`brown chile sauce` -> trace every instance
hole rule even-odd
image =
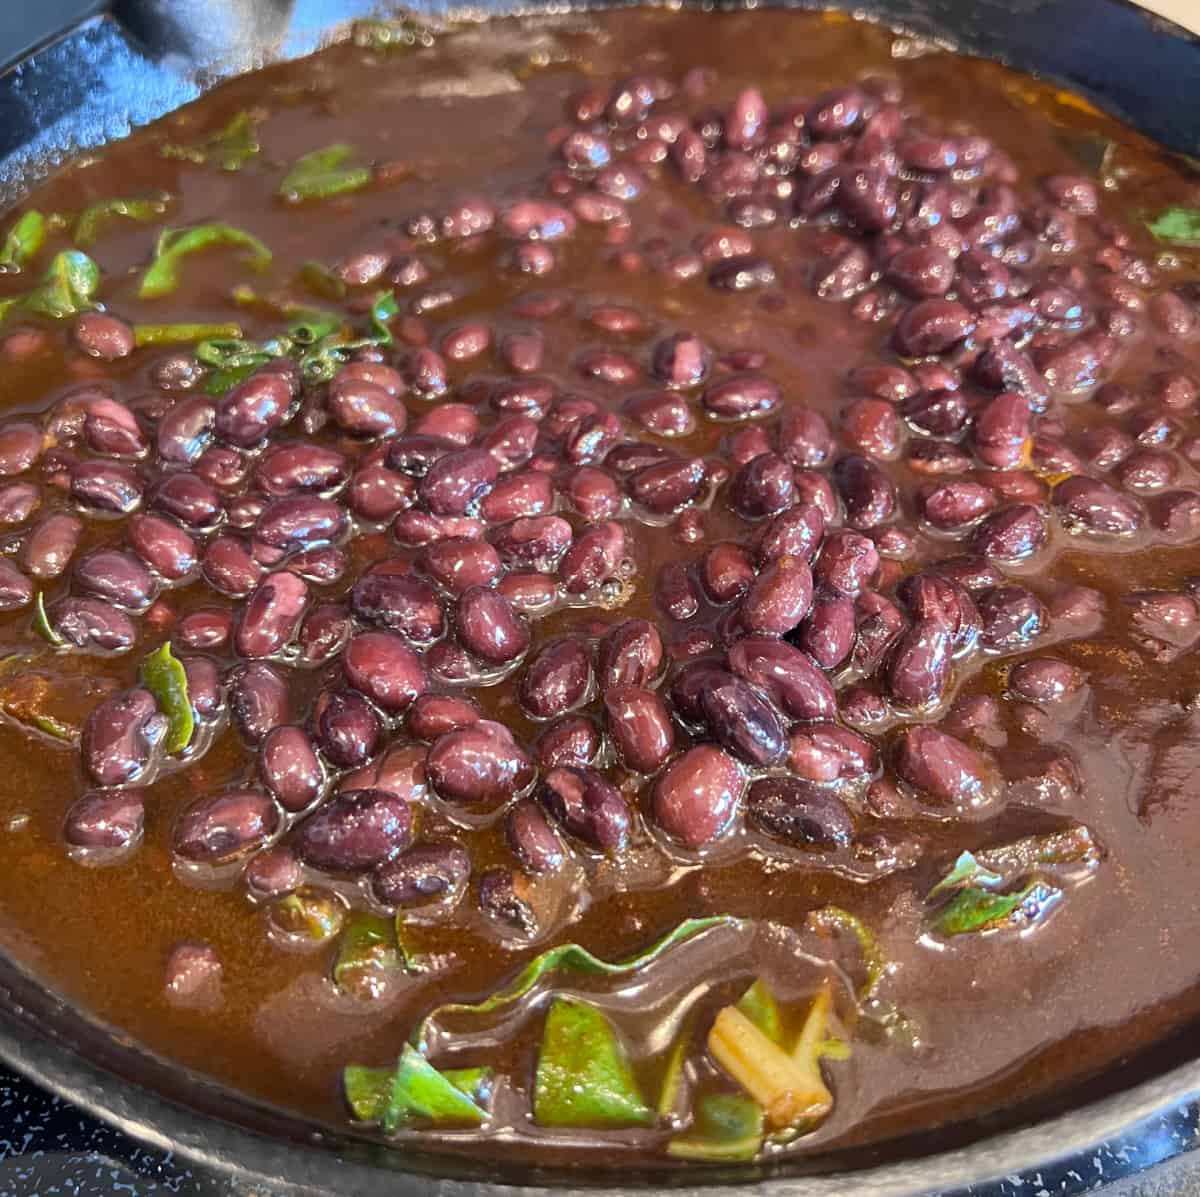
[[[1043,746],[1005,717],[1009,744],[996,754],[1011,788],[1005,810],[989,822],[889,824],[888,835],[923,839],[920,863],[865,884],[819,867],[782,868],[753,847],[722,846],[709,867],[676,869],[668,885],[614,891],[535,946],[514,950],[487,936],[477,915],[416,934],[419,949],[454,957],[444,974],[405,982],[373,1005],[336,995],[328,984],[330,947],[306,953],[275,947],[234,877],[216,889],[181,884],[173,876],[168,843],[176,813],[189,801],[244,776],[251,756],[230,729],[199,763],[153,786],[143,847],[119,868],[81,868],[65,859],[60,822],[83,782],[72,754],[0,725],[0,764],[8,780],[0,797],[0,906],[7,949],[65,995],[154,1050],[265,1099],[336,1124],[345,1120],[337,1080],[345,1062],[388,1064],[418,1017],[439,1000],[483,995],[549,942],[576,940],[611,959],[641,947],[686,916],[720,912],[802,928],[806,911],[832,901],[858,912],[876,931],[893,968],[882,992],[921,1027],[916,1053],[883,1040],[855,1039],[853,1060],[827,1069],[837,1098],[833,1114],[800,1150],[850,1146],[1007,1106],[1100,1071],[1193,1015],[1200,920],[1192,866],[1200,841],[1188,808],[1200,668],[1187,652],[1163,668],[1134,648],[1120,597],[1136,588],[1176,589],[1200,568],[1200,550],[1122,543],[1094,552],[1050,521],[1050,544],[1011,575],[1036,590],[1078,581],[1109,596],[1108,624],[1094,636],[1056,643],[1053,652],[1087,671],[1083,715],[1047,725]],[[417,54],[381,56],[347,44],[228,83],[180,113],[60,172],[28,200],[43,211],[76,211],[101,198],[171,191],[173,225],[221,218],[262,236],[276,255],[269,281],[279,285],[307,258],[331,262],[467,188],[503,198],[537,186],[568,92],[645,67],[674,80],[698,64],[721,71],[703,105],[719,108],[752,80],[773,103],[809,96],[872,71],[894,74],[931,120],[965,120],[1013,156],[1025,187],[1048,172],[1080,173],[1079,149],[1112,138],[1126,173],[1102,210],[1134,226],[1137,250],[1155,253],[1137,222],[1145,210],[1195,197],[1184,176],[1144,138],[1003,67],[934,52],[893,57],[891,33],[869,24],[791,13],[626,12],[468,28]],[[781,304],[610,267],[594,228],[582,226],[546,279],[492,273],[499,249],[450,258],[446,273],[471,279],[467,297],[429,318],[434,331],[495,311],[497,332],[521,322],[499,313],[517,293],[567,289],[572,303],[546,323],[546,373],[567,379],[576,350],[609,339],[579,318],[597,300],[629,303],[662,329],[692,327],[719,351],[747,345],[767,352],[766,374],[836,422],[850,366],[890,358],[887,327],[850,320],[846,305],[816,300],[802,285],[773,289]],[[1108,852],[1102,867],[1030,935],[962,936],[941,949],[921,941],[924,894],[960,851],[1069,821],[1086,823]],[[363,159],[403,164],[393,180],[346,199],[287,209],[274,197],[280,171],[254,166],[234,175],[163,159],[153,149],[163,136],[194,142],[250,104],[270,110],[259,131],[267,161],[282,163],[337,140],[353,143]],[[272,325],[228,302],[229,287],[249,277],[228,253],[186,261],[180,291],[169,301],[139,302],[135,282],[155,234],[134,222],[113,222],[92,252],[104,272],[103,301],[128,320],[238,319],[252,338]],[[800,1000],[819,980],[820,966],[763,943],[760,959],[722,931],[657,966],[653,1000],[623,1024],[647,1030],[700,975],[713,981],[708,1007],[728,998],[764,964],[783,995]],[[62,351],[4,365],[6,409],[38,413],[59,387],[96,371],[114,379],[125,398],[147,392],[155,349],[101,368],[71,348],[66,325],[53,329]],[[651,587],[658,564],[672,555],[686,561],[745,527],[718,504],[704,515],[706,539],[693,548],[645,525],[635,528],[636,586],[619,613],[570,608],[534,622],[535,641],[598,618],[656,615]],[[224,961],[223,1003],[217,1013],[182,1010],[164,1000],[163,969],[170,947],[184,939],[210,942]],[[778,265],[804,266],[813,233],[782,227],[753,233],[757,248]],[[956,676],[955,694],[1003,693],[1005,666],[978,654]],[[534,730],[514,700],[515,677],[475,697],[526,742]],[[1144,335],[1113,376],[1135,388],[1162,362],[1163,339]],[[663,170],[663,189],[704,228],[721,222],[716,205]],[[130,654],[83,659],[127,685],[156,634],[142,622],[143,638]],[[469,836],[475,871],[511,860],[498,826]],[[1038,783],[1058,753],[1072,758],[1081,781],[1074,794]],[[714,453],[731,427],[700,418],[687,451]],[[179,613],[214,601],[200,585],[163,593]],[[355,569],[389,551],[387,532],[354,542]],[[0,640],[17,645],[29,634],[27,611],[0,619]],[[84,547],[120,536],[121,521],[88,520]],[[452,382],[499,370],[488,357],[452,367]],[[636,213],[638,239],[657,233],[649,199]],[[529,1052],[507,1053],[518,1084],[529,1084]],[[1069,429],[1090,419],[1087,405],[1060,407]],[[904,494],[921,480],[888,463]],[[591,392],[618,405],[625,390],[595,386]],[[682,248],[694,229],[661,230]],[[828,949],[853,974],[853,955]]]

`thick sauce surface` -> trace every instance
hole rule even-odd
[[[815,295],[813,279],[829,268],[828,213],[746,229],[754,258],[771,263],[774,281],[742,290],[712,286],[696,237],[730,226],[724,203],[666,161],[641,163],[648,182],[625,239],[583,218],[540,278],[512,266],[513,241],[496,234],[422,242],[412,218],[482,192],[500,209],[543,190],[568,122],[567,98],[645,72],[678,89],[663,111],[720,114],[751,84],[776,112],[802,111],[824,91],[871,77],[932,133],[976,134],[1010,157],[1022,214],[1046,202],[1037,180],[1061,174],[1095,179],[1101,214],[1076,216],[1073,241],[1013,230],[1005,263],[1043,286],[1033,356],[1113,324],[1111,351],[1074,391],[1053,390],[1026,452],[996,483],[992,506],[1033,505],[1045,538],[1028,558],[992,564],[1045,603],[1042,634],[1027,643],[963,655],[931,710],[854,724],[882,750],[881,785],[846,787],[855,843],[826,854],[785,846],[743,821],[700,853],[666,844],[655,829],[650,784],[611,764],[606,772],[639,813],[633,843],[607,863],[575,851],[567,870],[530,881],[538,930],[524,937],[480,914],[474,882],[453,912],[412,916],[410,948],[435,960],[431,972],[393,980],[375,1001],[337,992],[329,980],[335,944],[283,945],[233,867],[206,879],[171,859],[179,814],[197,799],[253,778],[255,754],[230,722],[200,759],[148,787],[141,847],[109,868],[71,862],[63,845],[63,818],[90,784],[73,747],[33,737],[12,718],[0,726],[0,915],[6,949],[69,998],[164,1055],[315,1120],[345,1123],[340,1071],[349,1063],[389,1066],[419,1018],[442,1001],[483,998],[546,946],[575,940],[611,961],[642,948],[687,917],[729,913],[752,925],[718,930],[656,963],[644,993],[595,984],[622,1009],[650,1092],[669,1012],[692,990],[709,1013],[760,974],[800,1010],[833,962],[844,1023],[863,969],[852,940],[807,929],[808,912],[835,904],[871,927],[888,966],[874,996],[904,1015],[911,1037],[883,1034],[864,1012],[849,1060],[826,1064],[834,1110],[792,1150],[817,1152],[984,1113],[1096,1073],[1195,1014],[1200,911],[1194,879],[1200,836],[1192,807],[1200,714],[1199,615],[1188,580],[1200,575],[1196,506],[1171,519],[1164,493],[1200,489],[1196,412],[1200,333],[1156,299],[1198,274],[1195,253],[1155,242],[1141,222],[1169,205],[1200,206],[1200,189],[1145,140],[1071,99],[1007,70],[916,45],[871,25],[780,11],[717,15],[629,10],[549,21],[499,22],[444,33],[425,49],[383,53],[351,43],[232,82],[169,120],[60,173],[30,198],[28,207],[74,215],[98,200],[167,194],[170,227],[223,220],[262,239],[274,256],[261,274],[230,248],[185,258],[171,298],[138,298],[157,228],[115,217],[88,251],[101,269],[103,306],[130,323],[233,322],[258,341],[288,322],[267,304],[234,301],[239,284],[273,300],[321,305],[296,279],[306,261],[335,266],[366,250],[423,260],[429,280],[398,287],[390,363],[475,321],[492,330],[488,349],[448,365],[449,393],[434,401],[407,394],[409,427],[447,401],[475,403],[494,422],[488,391],[467,384],[516,377],[503,338],[540,330],[545,351],[536,375],[625,417],[630,436],[739,472],[754,428],[772,432],[795,403],[824,415],[839,443],[828,461],[864,451],[865,383],[853,368],[901,362],[891,338],[910,299],[877,278],[885,233],[847,234],[877,256],[845,297]],[[720,637],[726,605],[705,603],[695,620],[671,620],[654,599],[662,564],[698,562],[715,543],[749,543],[752,523],[732,513],[729,482],[679,515],[621,516],[635,572],[605,601],[531,617],[533,648],[568,631],[591,637],[624,618],[657,624],[674,677],[695,629]],[[1082,825],[1098,847],[1093,867],[1070,874],[1055,907],[1025,930],[933,935],[927,894],[961,854]],[[0,343],[4,410],[38,421],[79,382],[101,377],[146,419],[194,394],[161,386],[168,349],[151,346],[109,363],[80,352],[67,322],[12,312],[3,331],[44,328],[44,344],[17,330]],[[694,430],[669,440],[635,425],[627,397],[654,389],[653,346],[682,328],[694,332],[733,375],[751,349],[783,398],[778,410],[741,424],[709,418],[695,390],[682,389]],[[951,475],[912,468],[915,443],[975,446],[970,429],[935,440],[909,425],[879,463],[900,494],[895,524],[913,535],[874,585],[885,595],[930,561],[969,552],[981,533],[918,523],[917,490],[955,478],[989,483],[987,464],[969,456]],[[886,785],[902,728],[939,720],[998,770],[992,802],[961,815]],[[44,667],[135,686],[139,662],[186,613],[223,602],[199,581],[163,590],[130,651],[111,656],[67,652]],[[376,175],[362,191],[293,205],[278,197],[281,176],[302,154],[343,141]],[[1047,498],[1073,472],[1102,479],[1137,507],[1135,531],[1095,535]],[[4,531],[0,546],[20,566],[31,526],[76,502],[64,487],[76,447],[61,443],[20,479],[43,487],[40,510]],[[168,958],[181,942],[208,944],[223,968],[217,1002],[182,1005],[163,986]],[[471,830],[431,806],[419,837],[462,840],[474,872],[517,866],[499,817]],[[162,143],[199,145],[247,109],[261,150],[233,172],[161,155]],[[309,604],[345,599],[358,572],[400,551],[387,526],[358,522],[344,578],[310,585]],[[462,689],[529,746],[540,728],[517,701],[523,666],[496,684]],[[1049,657],[1076,667],[1068,696],[1033,701],[1014,690],[1012,666]],[[941,352],[973,418],[1000,388],[978,384],[972,342]],[[580,375],[580,357],[597,348],[629,355],[638,377],[614,381]],[[125,537],[128,519],[85,516],[80,555]],[[490,1056],[528,1088],[531,1039],[518,1033]],[[28,606],[0,615],[0,640],[14,650],[37,646]],[[333,665],[293,678],[290,719],[308,725],[308,707]],[[624,333],[598,327],[588,314],[606,303],[636,310],[644,327]],[[326,423],[315,437],[359,464],[375,446]],[[1055,297],[1045,271],[1074,266],[1085,273]],[[103,692],[80,686],[73,718],[80,724]],[[349,289],[361,313],[383,281]],[[49,605],[77,582],[39,581]],[[28,290],[29,273],[0,283],[4,296]],[[629,1145],[656,1151],[666,1136],[652,1130]],[[920,189],[930,176],[907,168],[899,187]],[[527,303],[530,296],[560,296],[556,312]],[[225,669],[237,656],[227,648],[205,653]],[[576,534],[597,521],[566,510]],[[594,696],[583,711],[602,723],[604,703]],[[588,1159],[587,1144],[560,1148],[569,1159]],[[837,682],[845,723],[851,678]],[[361,908],[366,892],[347,882],[342,889]],[[678,730],[677,750],[706,735]],[[54,231],[44,259],[70,239]],[[276,439],[302,438],[299,418]],[[881,405],[919,421],[919,408]],[[1118,445],[1102,460],[1100,432]]]

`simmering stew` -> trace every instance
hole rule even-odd
[[[366,22],[321,54],[234,80],[178,113],[54,174],[0,228],[0,770],[0,932],[10,953],[82,1007],[164,1056],[315,1119],[403,1144],[604,1167],[635,1158],[689,1165],[842,1150],[998,1110],[1099,1073],[1195,1014],[1200,830],[1189,807],[1200,766],[1200,186],[1185,166],[1069,93],[867,23],[780,10],[717,14],[650,9],[477,23]]]

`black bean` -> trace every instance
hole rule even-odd
[[[353,636],[346,645],[343,654],[343,663],[348,682],[389,714],[400,713],[407,709],[426,688],[427,681],[421,661],[400,636],[386,631],[365,631]]]
[[[1042,632],[1047,622],[1047,614],[1044,606],[1038,598],[1023,587],[1010,585],[987,590],[978,600],[979,613],[982,621],[982,643],[992,651],[1015,651],[1025,646]]]
[[[907,707],[922,708],[936,704],[943,696],[948,682],[953,651],[953,636],[943,619],[920,619],[900,636],[891,655],[887,670],[886,681],[888,692],[895,701]]]
[[[100,790],[86,792],[69,807],[64,826],[64,840],[73,848],[85,850],[88,857],[107,862],[132,851],[141,841],[144,824],[144,794],[136,790]]]
[[[598,757],[602,744],[602,738],[595,724],[583,715],[566,715],[547,725],[540,734],[534,746],[535,754],[538,764],[547,770],[561,766],[588,766]]]
[[[701,692],[701,706],[710,731],[714,738],[741,760],[760,767],[778,763],[786,753],[785,728],[778,713],[767,699],[742,678],[728,674],[717,679]]]
[[[241,447],[251,447],[284,423],[288,419],[294,396],[289,380],[281,373],[264,370],[239,384],[217,403],[214,424],[217,434],[231,444]]]
[[[466,851],[456,843],[424,842],[416,844],[379,867],[372,876],[372,893],[376,900],[386,907],[405,907],[440,900],[448,902],[459,896],[465,887],[470,871],[470,859]]]
[[[164,478],[154,489],[151,502],[156,509],[164,512],[188,527],[207,530],[220,522],[224,515],[220,494],[212,484],[195,473],[177,473]]]
[[[129,650],[137,638],[137,628],[127,615],[101,600],[82,597],[64,597],[52,603],[46,613],[54,631],[66,641],[78,648],[115,652]]]
[[[753,782],[747,794],[747,813],[750,819],[769,834],[796,846],[810,850],[827,851],[847,846],[854,837],[854,823],[847,806],[824,786],[788,777],[765,777]]]
[[[310,866],[327,872],[356,873],[372,869],[391,859],[408,847],[412,838],[412,816],[406,801],[386,791],[374,789],[342,791],[324,804],[300,826],[296,844],[299,857]]]
[[[903,731],[896,753],[895,766],[898,776],[914,788],[938,802],[965,808],[984,806],[992,797],[990,771],[984,758],[969,746],[936,728],[928,726],[914,726]]]
[[[1135,500],[1117,491],[1106,483],[1080,475],[1066,479],[1057,486],[1053,493],[1053,503],[1061,518],[1069,529],[1099,534],[1128,535],[1138,530],[1142,522],[1141,510]]]
[[[535,913],[524,896],[526,886],[525,879],[504,868],[496,868],[485,871],[479,878],[478,893],[480,908],[485,915],[499,923],[507,930],[529,939],[536,934],[538,925]]]
[[[541,647],[528,664],[518,690],[521,705],[532,717],[545,719],[562,715],[585,701],[591,689],[592,679],[591,656],[586,644],[576,637],[565,637],[549,641]]]
[[[631,814],[627,803],[618,790],[597,770],[585,767],[560,766],[550,769],[537,792],[537,799],[569,833],[598,851],[621,851],[628,842],[631,828]]]
[[[489,720],[480,720],[474,724],[454,730],[440,737],[430,748],[426,764],[429,782],[440,797],[450,802],[475,804],[496,802],[526,789],[535,777],[533,763],[506,726]]]
[[[295,636],[307,602],[308,588],[303,580],[288,570],[267,575],[252,593],[242,611],[234,642],[237,652],[242,656],[254,658],[271,656],[280,652]]]
[[[567,851],[560,837],[537,803],[530,799],[523,799],[514,805],[507,814],[505,826],[508,843],[524,868],[535,874],[555,872],[563,866],[567,857]]]
[[[782,635],[796,627],[807,614],[811,606],[813,588],[811,571],[803,559],[793,556],[781,556],[768,563],[747,592],[739,608],[743,625],[748,632]]]
[[[673,761],[657,780],[652,794],[652,804],[655,821],[667,834],[690,849],[701,849],[717,839],[728,830],[736,814],[745,784],[741,769],[733,757],[713,745],[704,744],[691,748]]]
[[[258,767],[263,783],[285,810],[293,813],[307,809],[318,799],[324,787],[325,778],[323,769],[310,736],[301,727],[282,725],[273,728],[262,739]]]
[[[174,853],[188,863],[214,865],[249,854],[265,845],[277,832],[281,823],[280,811],[267,794],[252,789],[235,789],[197,801],[184,812],[174,829],[173,844]]]
[[[348,768],[362,765],[376,753],[382,733],[382,722],[373,707],[359,694],[349,691],[335,691],[321,696],[317,702],[316,723],[317,736],[324,755],[335,766]]]
[[[118,606],[132,610],[142,610],[154,599],[156,584],[150,572],[138,558],[129,553],[111,549],[98,549],[80,558],[75,567],[75,576],[81,587],[96,597],[106,599]]]
[[[227,679],[232,714],[244,738],[252,745],[258,745],[272,729],[288,721],[288,684],[276,668],[264,662],[252,662],[233,669]]]
[[[140,687],[109,697],[93,710],[86,721],[81,742],[81,751],[84,763],[92,777],[101,786],[122,785],[136,780],[147,773],[166,732],[167,724],[150,692]]]

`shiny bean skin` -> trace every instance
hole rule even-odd
[[[533,780],[535,771],[531,759],[504,725],[488,720],[481,720],[473,724],[451,731],[441,737],[431,746],[426,763],[429,784],[443,800],[453,803],[474,804],[494,803],[524,791]]]
[[[853,840],[855,830],[853,819],[845,803],[823,786],[788,777],[765,777],[753,782],[746,796],[747,814],[750,820],[769,835],[795,846],[814,851],[830,851],[845,847]]]
[[[411,506],[415,499],[415,483],[408,476],[379,465],[360,467],[351,477],[345,492],[345,500],[351,510],[362,519],[373,522],[385,522]]]
[[[42,518],[31,531],[23,549],[22,556],[24,567],[36,578],[46,579],[59,577],[70,563],[83,534],[83,522],[66,512],[58,511]]]
[[[826,783],[861,779],[878,771],[878,754],[871,742],[857,732],[832,724],[813,724],[795,728],[788,739],[788,758],[790,767],[794,774],[807,781]]]
[[[831,682],[809,657],[788,643],[768,637],[750,636],[737,641],[728,652],[729,666],[733,673],[756,686],[787,714],[798,720],[828,720],[836,713],[836,696]]]
[[[615,480],[602,470],[594,467],[582,466],[570,474],[566,481],[564,495],[574,509],[589,522],[606,519],[618,513],[622,504],[621,493]]]
[[[199,800],[185,811],[174,828],[172,843],[175,855],[191,865],[216,865],[250,854],[267,844],[278,831],[281,821],[279,809],[265,792],[249,789],[235,789]]]
[[[192,537],[175,523],[154,514],[139,514],[132,517],[127,526],[126,535],[131,548],[161,578],[168,582],[178,582],[193,574],[199,563],[199,551]]]
[[[484,541],[459,538],[447,538],[435,542],[426,548],[422,558],[423,568],[440,586],[451,594],[458,595],[473,587],[490,586],[499,578],[503,571],[500,555],[492,545]]]
[[[529,646],[530,635],[526,623],[502,595],[483,587],[471,587],[460,596],[455,605],[455,623],[459,639],[465,648],[474,655],[491,664],[503,665],[522,655]]]
[[[257,902],[268,902],[286,895],[297,889],[303,882],[303,869],[294,852],[289,846],[280,844],[260,851],[253,856],[247,864],[243,876],[248,895]]]
[[[562,715],[578,706],[587,699],[592,687],[591,654],[586,644],[576,637],[564,637],[546,642],[529,662],[518,688],[518,696],[524,710],[534,718],[547,719]]]
[[[81,755],[89,774],[99,786],[119,786],[135,781],[147,773],[166,732],[166,720],[159,712],[153,696],[147,689],[137,688],[107,697],[89,716],[82,732]]]
[[[825,518],[819,507],[807,503],[799,503],[776,516],[754,533],[753,542],[756,558],[761,566],[781,556],[793,556],[811,560],[825,535]]]
[[[1021,395],[1006,392],[990,400],[977,416],[974,429],[975,450],[985,463],[997,469],[1006,469],[1018,466],[1027,452],[1032,428],[1032,415],[1029,401]]]
[[[970,524],[994,510],[997,501],[995,493],[991,487],[964,479],[956,479],[923,489],[918,498],[921,514],[926,521],[939,530],[954,530]]]
[[[552,873],[561,868],[567,859],[567,850],[561,838],[538,804],[531,799],[523,799],[513,806],[507,814],[505,823],[506,839],[524,869],[535,874]]]
[[[541,516],[550,512],[554,497],[554,483],[548,475],[534,471],[525,471],[501,478],[487,495],[480,501],[479,514],[487,523],[502,524],[518,519]]]
[[[701,707],[710,732],[721,745],[747,764],[760,767],[776,764],[784,757],[786,750],[785,727],[778,713],[767,699],[745,680],[732,674],[726,674],[704,689],[701,695]]]
[[[741,769],[731,755],[712,745],[699,745],[689,749],[673,761],[656,781],[652,796],[652,806],[655,822],[669,836],[691,850],[702,849],[716,840],[729,829],[737,813],[745,783]]]
[[[879,568],[880,558],[875,543],[859,533],[848,531],[832,531],[825,539],[812,571],[814,583],[843,595],[855,597],[870,585]]]
[[[888,692],[895,701],[903,706],[918,709],[931,706],[940,701],[948,684],[953,647],[952,632],[941,619],[921,619],[901,635],[892,652],[885,679]]]
[[[32,467],[41,455],[43,447],[43,433],[37,425],[26,421],[16,421],[0,426],[0,477],[6,478],[21,474]]]
[[[656,692],[633,686],[620,686],[609,689],[603,697],[608,731],[618,752],[628,768],[640,773],[653,773],[665,763],[673,747],[675,737],[669,711],[664,701]]]
[[[695,417],[687,401],[680,395],[665,391],[638,392],[625,400],[622,409],[638,426],[655,435],[665,437],[678,437],[690,435],[696,428]]]
[[[993,513],[985,518],[972,536],[971,543],[973,550],[986,558],[1008,562],[1022,561],[1035,553],[1045,541],[1044,519],[1040,509],[1029,504],[1020,504]]]
[[[250,595],[241,615],[234,639],[235,648],[241,656],[253,658],[272,656],[281,651],[294,637],[304,613],[308,598],[308,586],[299,576],[287,570],[267,575]]]
[[[782,556],[771,561],[756,578],[740,604],[741,621],[749,633],[782,635],[794,629],[808,613],[811,606],[813,590],[811,572],[806,562],[795,556]]]
[[[41,501],[41,493],[38,487],[30,483],[15,482],[0,487],[0,524],[14,525],[24,523],[37,508]]]
[[[255,523],[255,536],[264,543],[281,549],[292,550],[338,539],[346,529],[347,519],[344,509],[333,501],[313,496],[295,495],[274,500],[265,507]]]
[[[561,517],[546,515],[518,519],[495,530],[491,535],[492,543],[505,562],[512,566],[544,570],[551,570],[570,546],[574,536],[571,524]]]
[[[702,404],[706,413],[719,420],[744,420],[763,417],[777,410],[782,400],[781,388],[774,381],[761,375],[746,373],[723,378],[710,384],[702,394]]]
[[[144,795],[138,790],[93,790],[85,793],[70,806],[64,823],[63,836],[68,846],[82,851],[89,857],[107,863],[127,855],[139,845],[143,834],[145,811]]]
[[[632,500],[653,514],[662,515],[678,510],[696,498],[702,488],[706,475],[705,463],[699,459],[660,462],[630,474],[626,481],[626,487]]]
[[[617,685],[644,686],[658,674],[663,658],[663,643],[657,628],[646,620],[632,619],[612,626],[605,634],[598,647],[597,678],[602,691]]]
[[[1142,523],[1142,512],[1136,501],[1103,482],[1083,476],[1075,476],[1065,480],[1055,488],[1052,498],[1054,506],[1068,529],[1103,535],[1129,535],[1137,531]]]
[[[818,590],[814,595],[810,611],[800,626],[796,639],[800,647],[823,669],[833,670],[843,663],[850,654],[855,634],[855,614],[853,598],[840,592]]]
[[[206,582],[217,592],[232,597],[243,597],[251,592],[258,583],[264,572],[263,568],[254,558],[245,543],[230,536],[218,536],[209,543],[201,562],[201,572]]]
[[[686,568],[679,561],[670,561],[660,567],[655,588],[655,601],[660,610],[674,620],[682,622],[693,618],[699,610],[700,598],[697,588]]]
[[[9,560],[0,558],[0,611],[16,610],[31,603],[36,595],[32,581]]]
[[[359,618],[399,633],[412,643],[420,645],[429,643],[441,637],[445,624],[444,613],[436,592],[428,583],[403,573],[377,568],[362,575],[351,592],[351,607]]]
[[[553,721],[543,728],[534,744],[534,752],[537,763],[543,770],[564,766],[586,766],[592,763],[599,754],[602,744],[601,734],[592,720],[582,715],[567,715]]]
[[[417,739],[430,742],[455,729],[468,726],[479,721],[481,716],[477,707],[468,700],[451,696],[426,693],[417,697],[408,710],[406,726],[410,734]]]
[[[127,615],[101,600],[84,597],[66,597],[57,600],[48,607],[47,614],[51,626],[64,641],[78,648],[108,652],[121,652],[130,649],[138,637],[137,627]]]
[[[391,394],[382,385],[356,378],[344,379],[339,376],[330,385],[327,403],[329,414],[337,426],[349,435],[363,439],[388,437],[403,433],[407,423],[407,412],[401,400]]]
[[[897,590],[915,621],[933,620],[945,625],[952,637],[952,647],[955,657],[973,651],[978,642],[981,622],[977,607],[968,592],[956,583],[935,573],[928,572],[908,576]]]
[[[1039,657],[1021,661],[1010,670],[1008,680],[1009,690],[1029,701],[1041,704],[1055,703],[1070,697],[1079,690],[1083,683],[1083,675],[1079,669],[1067,662],[1049,657]]]
[[[177,520],[187,528],[208,529],[220,522],[224,514],[220,494],[213,485],[195,473],[178,473],[166,477],[154,488],[151,499],[152,506]]]
[[[493,455],[481,449],[465,449],[446,454],[434,463],[423,477],[418,487],[419,496],[434,515],[466,515],[488,491],[498,478],[500,467]]]
[[[896,496],[893,484],[877,464],[861,456],[848,456],[836,464],[834,471],[834,480],[846,508],[846,521],[852,528],[862,531],[875,527],[887,521],[895,511]]]
[[[259,752],[258,769],[262,782],[284,810],[293,813],[308,809],[320,796],[324,788],[325,774],[311,737],[301,727],[282,725],[271,729],[263,739]]]
[[[274,498],[281,498],[302,493],[322,493],[334,490],[344,483],[348,475],[348,464],[344,455],[332,449],[309,443],[291,443],[272,448],[260,459],[253,471],[255,484],[263,493]]]
[[[249,744],[258,746],[272,729],[288,721],[288,684],[276,668],[264,662],[253,662],[236,668],[227,677],[232,715],[241,733]]]
[[[632,817],[627,803],[618,790],[597,770],[584,767],[561,766],[550,769],[539,786],[536,795],[538,801],[568,833],[594,849],[603,852],[619,852],[627,845],[631,831]]]
[[[462,847],[453,843],[420,842],[378,867],[373,873],[371,886],[373,898],[387,908],[424,905],[434,901],[452,902],[465,888],[470,871],[470,857]]]
[[[1044,631],[1047,620],[1046,608],[1037,597],[1023,587],[1011,585],[988,590],[979,597],[978,606],[982,624],[982,644],[993,651],[1015,651],[1025,646]]]
[[[351,691],[335,691],[321,696],[318,700],[316,712],[316,731],[321,750],[327,759],[337,767],[350,768],[362,765],[376,753],[382,733],[382,722],[375,710],[361,695]]]
[[[307,865],[326,872],[345,873],[360,873],[374,868],[393,858],[410,845],[412,838],[412,815],[406,801],[384,790],[364,789],[340,792],[324,804],[300,826],[296,841],[297,854]]]
[[[211,442],[216,422],[216,407],[209,399],[189,398],[176,403],[160,421],[155,431],[155,440],[158,456],[163,460],[174,464],[191,465],[197,461]]]
[[[792,505],[795,500],[794,474],[791,465],[781,457],[773,453],[764,453],[744,465],[734,478],[730,490],[730,501],[735,511],[745,519],[752,520],[775,515]]]
[[[420,659],[399,635],[385,631],[363,631],[352,637],[341,655],[348,683],[389,714],[399,714],[406,710],[426,689],[427,679]]]
[[[98,549],[77,560],[74,571],[75,577],[81,588],[91,594],[129,610],[142,610],[153,600],[156,590],[154,578],[144,564],[132,554],[113,549]]]
[[[561,560],[558,573],[567,594],[578,595],[586,593],[615,577],[626,552],[625,534],[620,524],[612,521],[605,521],[589,527],[579,534]]]
[[[217,435],[232,445],[248,448],[256,444],[286,421],[293,401],[293,393],[288,379],[281,374],[269,371],[264,371],[235,386],[216,406],[214,425]]]
[[[936,802],[961,808],[975,808],[985,805],[990,797],[989,766],[982,756],[969,746],[935,727],[919,725],[908,728],[901,734],[894,760],[897,775],[915,789]]]
[[[145,484],[137,468],[129,463],[114,461],[92,460],[77,463],[71,470],[70,495],[83,506],[92,510],[127,515],[141,504]]]

